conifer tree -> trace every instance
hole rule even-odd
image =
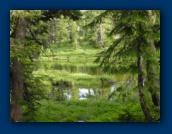
[[[27,103],[29,110],[32,111],[35,107],[35,100],[38,100],[41,96],[42,91],[40,86],[40,89],[38,85],[40,80],[32,78],[32,74],[34,61],[33,59],[39,56],[42,46],[45,48],[49,47],[48,40],[48,36],[46,36],[47,29],[48,27],[42,22],[46,22],[53,18],[59,18],[61,15],[72,18],[74,20],[78,19],[81,15],[80,11],[76,10],[21,10],[11,10],[10,13],[10,87],[11,92],[10,101],[10,121],[14,122],[17,121],[24,121],[22,108],[24,102]]]
[[[109,15],[113,16],[114,23],[114,27],[109,36],[114,36],[119,35],[119,38],[115,40],[113,44],[105,51],[102,52],[96,61],[101,62],[101,66],[102,66],[105,72],[116,73],[136,72],[138,75],[138,88],[141,106],[144,114],[147,121],[151,122],[156,120],[151,114],[150,109],[146,100],[147,95],[144,90],[146,90],[149,86],[149,90],[152,96],[152,99],[155,105],[159,106],[158,97],[156,93],[159,89],[159,86],[156,84],[159,83],[159,79],[157,77],[158,73],[156,68],[158,59],[154,47],[154,40],[160,40],[158,29],[156,32],[154,27],[159,27],[159,24],[155,25],[155,23],[153,23],[154,15],[159,16],[159,11],[139,10],[121,10],[115,11],[109,10],[100,15],[98,19],[101,21],[105,16]],[[94,25],[98,20],[94,20],[90,25]],[[147,71],[146,68],[146,63],[147,65]]]

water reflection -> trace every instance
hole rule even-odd
[[[93,89],[80,88],[78,89],[79,91],[79,100],[85,100],[92,96],[95,96],[95,94],[93,90]]]
[[[70,73],[75,73],[88,74],[95,75],[100,74],[101,70],[102,69],[98,68],[98,65],[90,62],[79,62],[79,63],[75,61],[69,61],[71,62],[63,61],[57,61],[59,62],[51,61],[47,62],[43,61],[45,62],[40,62],[39,65],[38,64],[35,68],[35,70],[41,69],[40,68],[44,69],[53,70],[64,70]]]
[[[53,83],[52,83],[53,85],[52,90],[49,95],[50,98],[53,99],[60,101],[69,100],[73,99],[86,100],[90,98],[105,98],[110,100],[114,100],[115,99],[115,95],[118,90],[125,90],[125,92],[127,88],[124,88],[128,86],[129,85],[121,87],[121,82],[113,84],[108,87],[101,87],[101,85],[97,85],[97,88],[93,88],[77,87],[80,85],[76,85],[72,87],[71,86],[67,86],[70,84],[65,84],[68,82],[61,81],[60,84],[56,84],[59,82]]]
[[[93,89],[81,88],[77,89],[79,90],[79,100],[85,100],[91,97],[101,97],[102,92],[100,91],[104,91],[100,88],[98,89],[99,88]],[[116,86],[114,85],[108,88],[107,89],[107,93],[110,94],[115,92],[116,90]],[[111,97],[110,99],[112,99]]]
[[[115,85],[111,86],[110,89],[111,93],[115,91],[116,89]]]
[[[72,98],[72,94],[70,93],[64,92],[66,93],[62,93],[66,96],[66,100],[70,100]]]
[[[84,65],[79,65],[65,64],[54,64],[51,68],[51,69],[58,70],[64,70],[70,73],[74,73],[89,74],[98,74],[100,72],[98,68],[96,67],[98,66],[92,66],[86,65],[82,64]]]
[[[112,93],[114,93],[116,89],[115,85],[108,87],[104,88],[98,87],[100,88],[79,88],[76,86],[77,87],[72,87],[72,88],[65,85],[65,86],[60,84],[55,86],[53,84],[52,89],[50,93],[49,94],[49,98],[52,99],[60,101],[75,99],[84,100],[91,98],[108,98],[108,96]]]
[[[69,81],[65,81],[68,80],[64,78],[68,77],[69,76],[63,77],[64,81],[63,80],[52,83],[52,90],[50,94],[50,98],[54,98],[54,99],[62,101],[63,100],[77,99],[81,100],[85,100],[89,98],[101,98],[114,99],[114,96],[119,87],[121,86],[125,89],[129,89],[130,90],[133,86],[135,81],[127,80],[124,74],[122,77],[115,76],[115,80],[111,77],[107,77],[107,73],[105,78],[104,75],[103,77],[101,69],[97,67],[99,66],[91,62],[85,63],[87,62],[81,61],[83,62],[69,61],[51,61],[47,62],[43,61],[45,62],[40,62],[37,68],[41,69],[50,70],[60,70],[58,71],[64,70],[70,73],[86,74],[90,75],[95,76],[97,76],[90,79],[90,78],[87,79],[86,77],[82,78],[81,79],[79,74],[77,78],[73,79],[73,75],[71,75]],[[88,80],[94,80],[90,82],[92,83],[90,84]]]

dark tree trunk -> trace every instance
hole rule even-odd
[[[10,121],[14,122],[18,121],[22,121],[23,120],[22,115],[22,106],[21,104],[23,100],[24,80],[24,74],[22,65],[18,59],[16,58],[12,61],[10,70],[11,88],[11,96],[10,113]],[[15,40],[14,47],[21,44],[21,50],[23,46],[24,48],[24,45],[22,41],[26,40],[25,39],[26,30],[27,24],[28,23],[26,19],[22,19],[20,18],[17,23],[16,25],[14,37],[16,41]]]
[[[139,95],[141,107],[146,119],[147,119],[148,122],[154,122],[156,121],[151,115],[150,111],[147,106],[144,93],[143,94],[142,90],[144,86],[144,74],[143,69],[142,65],[143,67],[142,62],[142,58],[140,55],[137,60],[138,70],[139,68],[138,79],[138,83]]]

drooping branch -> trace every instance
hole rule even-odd
[[[37,38],[35,34],[31,29],[30,26],[28,26],[26,27],[30,30],[29,31],[31,34],[33,38],[36,42],[37,43],[42,46],[46,45],[43,43],[38,39]]]
[[[35,41],[35,42],[44,47],[47,46],[50,50],[52,53],[54,59],[54,53],[52,49],[49,44],[42,43],[36,36],[34,32],[35,31],[31,31],[33,30],[29,27],[31,26],[27,26],[27,28],[28,28],[30,33]],[[44,54],[45,52],[45,50],[43,49]]]

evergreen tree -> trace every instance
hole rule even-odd
[[[14,122],[17,121],[24,121],[22,108],[24,102],[26,103],[30,113],[35,107],[36,100],[40,99],[41,95],[43,91],[39,85],[40,80],[32,78],[32,72],[34,69],[33,65],[34,63],[34,58],[38,57],[41,51],[42,45],[44,49],[49,46],[48,41],[48,37],[46,33],[48,27],[42,22],[46,22],[55,17],[60,17],[61,15],[70,17],[75,20],[79,19],[80,15],[81,15],[79,11],[67,10],[15,10],[11,10],[10,13],[10,69],[10,82],[11,88],[10,86],[11,91],[10,104],[10,120]]]
[[[156,71],[155,66],[157,66],[157,59],[156,52],[153,48],[154,46],[153,42],[156,40],[160,40],[159,35],[158,37],[159,32],[154,30],[155,25],[152,21],[152,17],[154,20],[154,14],[159,16],[159,11],[137,10],[127,10],[111,11],[109,10],[100,15],[98,19],[101,20],[104,16],[108,15],[112,15],[114,20],[115,25],[113,30],[111,31],[110,36],[114,36],[119,35],[119,38],[115,40],[113,44],[105,51],[101,53],[99,57],[96,61],[101,62],[101,66],[103,67],[105,72],[116,73],[136,72],[138,75],[138,88],[140,99],[140,103],[144,114],[147,121],[151,122],[156,120],[151,114],[146,97],[148,96],[145,91],[150,86],[149,91],[151,91],[152,97],[157,99],[151,99],[158,101],[156,92],[158,92],[159,88],[160,87],[156,86],[159,81],[159,79],[155,76],[160,75]],[[90,25],[94,24],[99,20],[94,20]],[[146,79],[150,80],[150,83],[147,82],[145,86]],[[152,75],[149,71],[154,70]],[[146,67],[147,62],[147,72],[145,71]],[[159,105],[157,101],[158,107]],[[159,24],[158,25],[159,28]]]

